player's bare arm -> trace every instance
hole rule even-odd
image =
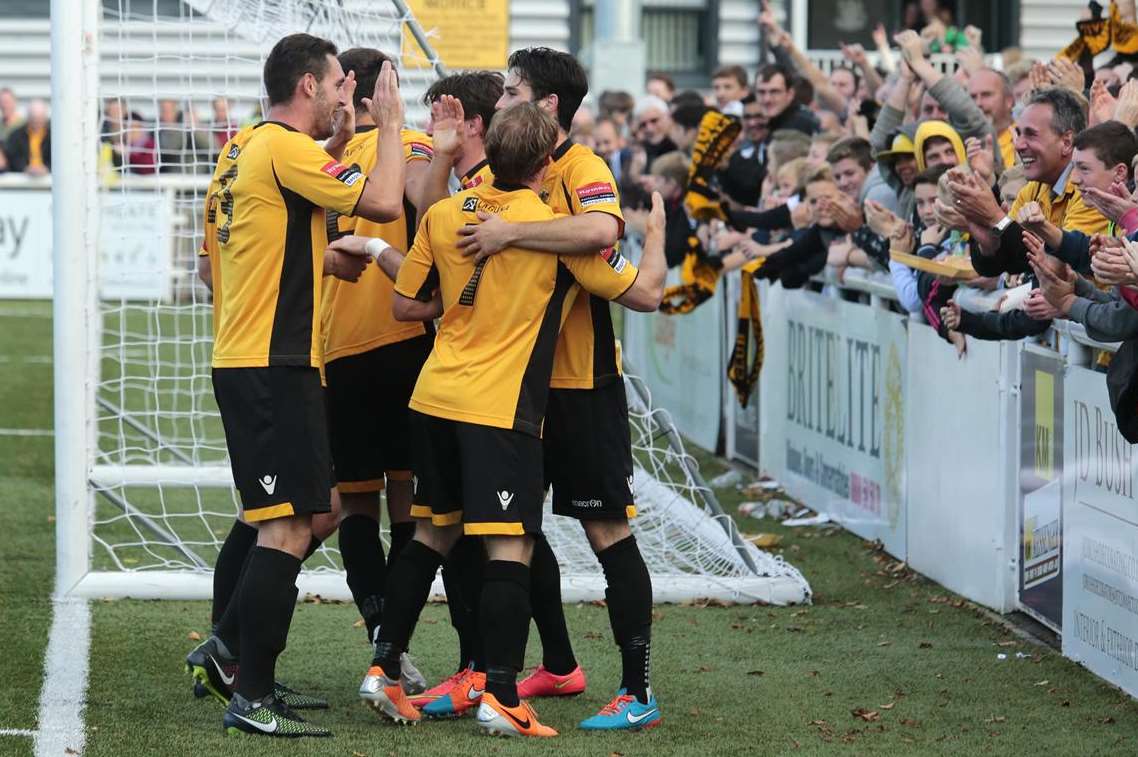
[[[395,291],[393,302],[393,314],[395,319],[399,321],[428,321],[439,317],[444,313],[440,293],[436,292],[431,301],[425,302],[408,298]]]
[[[417,190],[418,202],[412,191],[410,175],[408,179],[408,195],[415,204],[420,218],[432,204],[449,196],[449,180],[456,161],[461,154],[464,141],[463,127],[465,116],[461,102],[453,96],[443,94],[431,107],[433,156]]]
[[[602,212],[592,212],[540,222],[512,223],[504,221],[494,214],[479,212],[480,224],[459,229],[460,239],[457,246],[467,255],[474,255],[476,260],[481,260],[508,247],[516,247],[554,254],[584,254],[593,253],[616,244],[620,235],[620,222],[615,216]]]
[[[197,260],[197,274],[199,278],[209,291],[213,292],[213,285],[212,268],[210,260],[207,255],[200,255]]]
[[[349,71],[346,76],[341,86],[343,92],[342,103],[333,113],[333,134],[326,142],[324,146],[329,155],[338,161],[342,158],[346,147],[355,133],[355,111],[352,103],[357,84],[354,71]]]
[[[403,124],[404,110],[395,72],[389,62],[384,62],[377,80],[372,97],[362,99],[377,128],[377,161],[367,177],[367,183],[359,199],[355,214],[379,223],[389,222],[399,218],[402,213],[402,207],[406,169],[400,132]]]
[[[615,300],[619,304],[634,311],[649,312],[657,310],[663,297],[667,266],[664,253],[665,215],[662,197],[657,191],[652,194],[652,206],[648,219],[643,247],[643,251],[635,281],[629,290]]]

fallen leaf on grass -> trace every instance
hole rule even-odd
[[[746,675],[751,676],[763,676],[765,673],[765,671],[759,670],[751,670],[746,673]]]
[[[359,628],[364,627],[366,621],[362,618],[356,620],[353,624],[352,628]]]
[[[700,673],[712,672],[712,668],[705,666],[699,666],[695,672]]]
[[[880,705],[878,709],[883,710],[892,710],[895,706],[895,702],[890,702],[886,704]]]
[[[1098,721],[1102,724],[1107,725],[1115,723],[1115,719],[1111,716],[1107,716]]]
[[[851,713],[854,717],[859,718],[867,722],[872,722],[880,719],[880,715],[877,711],[869,710],[862,708],[857,708],[851,711]]]
[[[353,750],[352,755],[352,757],[367,757],[369,756],[365,753],[359,752]]]
[[[1010,647],[1018,645],[1019,642],[1015,640],[1007,640],[1005,641],[997,642],[996,646],[1003,647]]]
[[[890,641],[880,641],[882,642],[878,642],[877,646],[882,647],[888,646],[892,644],[892,642]]]
[[[906,718],[899,721],[902,725],[910,727],[920,727],[920,721],[910,718]]]
[[[199,632],[194,631],[190,631],[188,635],[188,639],[192,641],[201,641],[202,638]]]
[[[759,548],[771,548],[779,546],[782,542],[782,538],[779,534],[763,533],[759,533],[745,538]]]
[[[1049,685],[1050,681],[1045,679],[1035,683],[1034,686],[1045,686]]]
[[[929,649],[933,647],[933,645],[931,642],[923,641],[918,644],[919,649]]]
[[[993,716],[983,721],[986,723],[1001,723],[1006,722],[1007,719],[1006,716]]]

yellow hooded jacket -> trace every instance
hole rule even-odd
[[[948,139],[952,145],[958,160],[959,165],[967,165],[967,156],[963,141],[954,128],[946,122],[939,120],[928,120],[919,123],[915,133],[913,142],[918,171],[923,172],[928,167],[925,161],[924,151],[925,143],[931,138],[938,137]]]

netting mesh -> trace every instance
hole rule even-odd
[[[92,569],[110,571],[208,571],[239,507],[229,474],[224,437],[210,378],[212,317],[209,293],[195,275],[204,194],[220,148],[237,129],[261,116],[261,63],[274,42],[285,33],[305,31],[330,38],[340,47],[371,46],[401,56],[400,76],[410,123],[422,126],[421,93],[435,74],[419,46],[403,44],[402,31],[409,18],[393,2],[366,0],[106,0],[100,29],[101,75],[99,326],[96,401],[93,549]],[[727,530],[714,519],[680,452],[672,449],[662,435],[661,417],[633,398],[633,431],[637,462],[635,488],[641,516],[634,525],[651,571],[660,579],[698,579],[709,593],[782,602],[807,600],[810,590],[796,570],[748,545],[737,548]],[[547,530],[571,581],[601,574],[577,523],[549,516]],[[340,571],[338,552],[326,546],[305,565],[308,571]]]

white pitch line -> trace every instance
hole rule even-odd
[[[74,598],[55,598],[53,602],[53,620],[45,656],[45,675],[38,716],[39,730],[34,737],[36,757],[57,757],[82,755],[85,744],[85,731],[83,717],[88,678],[90,642],[90,611],[86,600]]]
[[[14,729],[0,728],[0,737],[5,736],[34,737],[37,735],[37,731],[28,729]]]
[[[0,437],[6,436],[17,437],[49,437],[54,435],[53,431],[49,429],[28,429],[6,428],[0,428]]]

